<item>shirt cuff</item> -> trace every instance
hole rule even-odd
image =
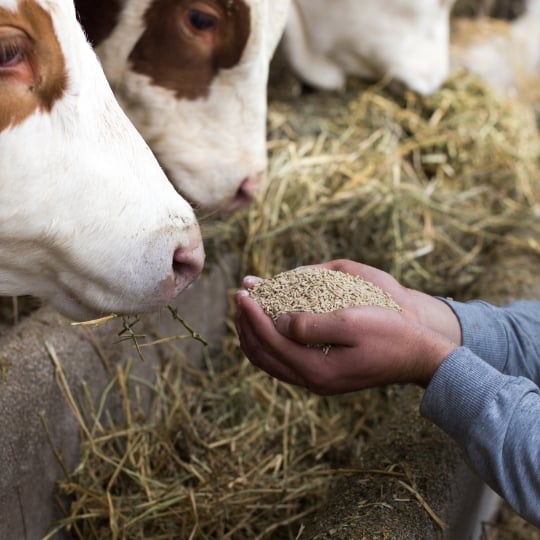
[[[462,344],[497,370],[503,372],[508,357],[509,347],[503,318],[499,311],[501,309],[479,300],[463,303],[443,298],[439,298],[450,307],[457,317],[461,327],[462,339]]]

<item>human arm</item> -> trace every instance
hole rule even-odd
[[[481,301],[463,303],[446,300],[460,322],[464,347],[457,349],[445,360],[436,372],[427,388],[421,404],[421,413],[449,434],[462,448],[473,469],[521,515],[536,526],[540,526],[540,391],[538,387],[540,380],[540,301],[518,301],[503,307],[496,307]]]
[[[530,379],[503,374],[477,356],[469,348],[459,347],[452,352],[435,373],[427,388],[421,403],[420,412],[447,433],[459,444],[472,468],[521,515],[536,526],[540,527],[540,389]]]

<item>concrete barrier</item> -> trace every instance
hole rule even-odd
[[[457,447],[442,431],[420,416],[418,410],[422,391],[411,386],[393,388],[391,398],[394,412],[381,422],[362,450],[360,461],[350,464],[352,469],[365,471],[343,479],[331,493],[327,506],[305,525],[301,539],[318,540],[398,539],[409,540],[481,540],[484,523],[492,521],[499,507],[500,499],[465,464]]]
[[[57,384],[53,355],[59,360],[76,397],[84,397],[83,383],[95,399],[102,395],[116,364],[136,355],[132,341],[119,341],[120,320],[93,328],[74,326],[49,308],[41,308],[0,337],[0,454],[0,540],[39,540],[55,520],[60,517],[54,498],[54,484],[64,474],[53,452],[48,436],[59,451],[68,469],[75,466],[79,456],[79,426]],[[229,270],[215,266],[178,298],[174,305],[185,319],[209,341],[216,343],[225,330],[225,316],[227,308],[227,288],[232,286]],[[136,326],[137,331],[169,336],[186,333],[182,326],[166,312],[145,316]],[[134,373],[150,381],[160,360],[160,347],[145,348],[144,361],[134,362]],[[176,343],[194,361],[201,360],[203,347],[198,341],[187,339]],[[119,404],[113,396],[110,405],[112,413]],[[231,258],[228,262],[229,267],[235,264]]]

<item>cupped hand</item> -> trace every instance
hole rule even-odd
[[[403,314],[381,307],[354,307],[323,314],[303,313],[298,312],[285,314],[278,319],[275,325],[245,290],[237,292],[237,305],[236,326],[243,351],[253,364],[283,381],[305,387],[321,395],[343,393],[386,384],[410,382],[426,386],[440,364],[458,344],[422,324],[417,313],[417,305],[404,287],[388,274],[352,261],[333,261],[320,266],[359,275],[389,292],[403,308]],[[331,344],[327,355],[316,344]],[[245,282],[249,288],[254,282],[252,278]],[[444,303],[433,299],[450,312]]]

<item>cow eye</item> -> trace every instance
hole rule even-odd
[[[193,28],[199,31],[205,31],[209,30],[214,29],[217,23],[217,19],[212,15],[200,10],[196,9],[190,9],[188,12],[188,19]]]
[[[5,68],[13,67],[23,60],[25,51],[25,48],[19,39],[2,39],[0,42],[0,67]]]

